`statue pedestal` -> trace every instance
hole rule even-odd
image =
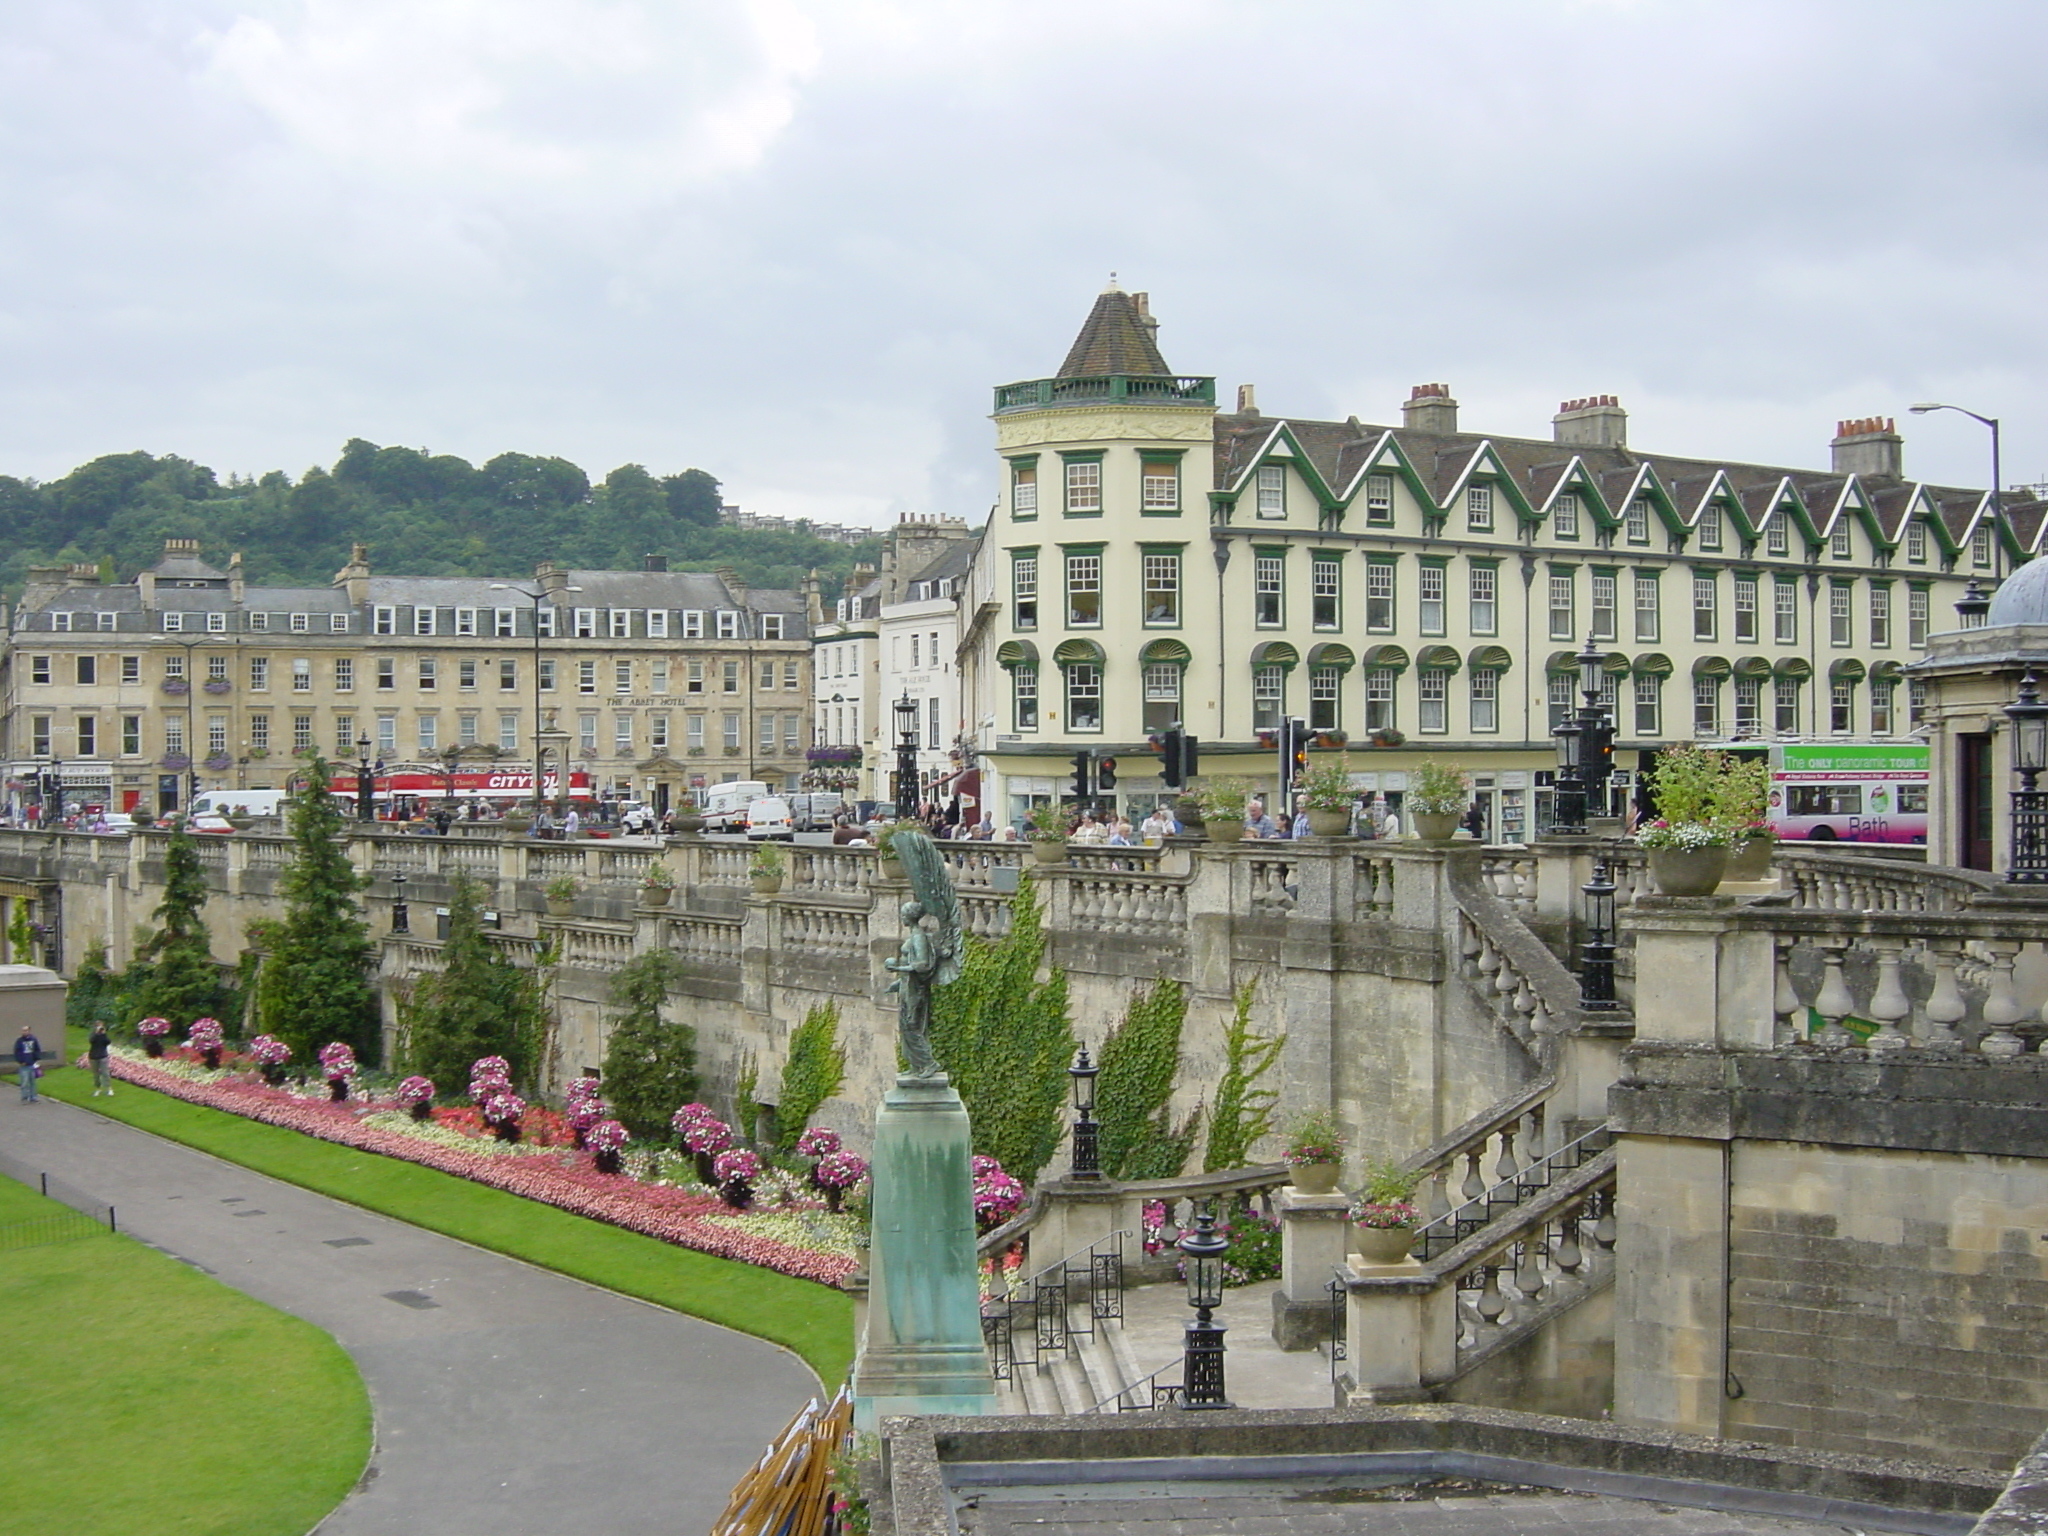
[[[995,1411],[995,1390],[981,1331],[968,1117],[958,1095],[943,1075],[928,1079],[900,1077],[877,1113],[872,1169],[873,1193],[867,1322],[853,1376],[855,1423],[864,1432],[876,1432],[883,1417],[899,1415],[979,1415]]]

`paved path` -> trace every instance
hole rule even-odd
[[[817,1385],[800,1360],[773,1345],[650,1306],[307,1192],[52,1100],[20,1106],[10,1090],[0,1102],[0,1149],[113,1204],[124,1230],[333,1335],[358,1364],[375,1408],[375,1444],[366,1481],[318,1528],[322,1536],[363,1536],[477,1528],[514,1536],[573,1530],[686,1536],[708,1530],[737,1480]]]

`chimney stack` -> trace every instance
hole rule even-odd
[[[1841,421],[1831,445],[1833,471],[1838,474],[1872,478],[1903,479],[1903,438],[1897,433],[1894,417],[1871,417]]]
[[[1255,384],[1240,384],[1237,390],[1237,414],[1258,418],[1260,413],[1256,403]]]
[[[1562,446],[1620,449],[1626,446],[1626,413],[1614,395],[1598,395],[1561,402],[1558,413],[1553,419],[1554,442]]]
[[[1457,431],[1458,402],[1451,396],[1448,386],[1442,382],[1413,386],[1410,400],[1403,406],[1403,422],[1405,430],[1435,434],[1451,434]]]

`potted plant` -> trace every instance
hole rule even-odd
[[[267,1033],[258,1035],[250,1042],[249,1053],[256,1063],[265,1082],[274,1087],[282,1085],[292,1053],[288,1044]]]
[[[1311,768],[1301,781],[1300,785],[1311,834],[1320,837],[1336,837],[1347,834],[1358,793],[1351,782],[1348,756],[1340,756],[1334,761],[1327,761]]]
[[[774,842],[764,841],[754,845],[748,868],[754,894],[765,896],[772,895],[780,890],[786,870],[786,861],[782,848]]]
[[[603,1119],[589,1129],[586,1139],[593,1156],[594,1169],[599,1173],[618,1174],[621,1170],[621,1152],[631,1137],[625,1127],[615,1119]]]
[[[170,1020],[161,1016],[149,1016],[140,1020],[136,1027],[143,1041],[147,1055],[152,1058],[160,1058],[164,1053],[164,1037],[171,1029]]]
[[[1396,748],[1405,744],[1406,738],[1404,733],[1392,727],[1383,727],[1371,731],[1368,738],[1371,745],[1377,748]]]
[[[1724,875],[1735,828],[1727,818],[1726,753],[1686,745],[1659,755],[1650,794],[1658,817],[1637,831],[1636,842],[1649,853],[1649,871],[1661,894],[1678,897],[1710,896]]]
[[[395,1094],[397,1108],[407,1113],[417,1122],[423,1122],[430,1118],[435,1089],[431,1080],[415,1073],[400,1081]]]
[[[677,885],[676,877],[663,863],[652,863],[643,877],[640,888],[641,901],[645,906],[655,907],[667,905]]]
[[[1419,1177],[1392,1160],[1380,1160],[1366,1166],[1364,1183],[1349,1210],[1356,1250],[1368,1264],[1395,1264],[1407,1262],[1422,1215],[1412,1198]]]
[[[1335,1191],[1344,1156],[1344,1141],[1331,1114],[1319,1111],[1303,1117],[1294,1124],[1283,1159],[1290,1166],[1293,1186],[1304,1194],[1328,1194]]]
[[[675,837],[693,837],[701,835],[706,824],[705,819],[694,806],[684,804],[670,819]]]
[[[551,879],[544,885],[544,897],[549,915],[556,917],[568,916],[572,912],[574,903],[582,887],[582,883],[576,877],[564,874]]]
[[[1763,757],[1744,758],[1729,754],[1730,761],[1719,786],[1719,816],[1733,829],[1734,837],[1723,879],[1729,881],[1752,882],[1767,878],[1778,834],[1768,818],[1769,766]]]
[[[1448,841],[1453,837],[1469,801],[1470,781],[1464,770],[1425,759],[1410,774],[1403,807],[1409,814],[1414,835],[1424,841]]]
[[[218,1069],[224,1047],[224,1031],[220,1021],[210,1017],[203,1017],[190,1024],[187,1045],[200,1055],[205,1066],[210,1069]]]
[[[876,834],[876,845],[881,862],[880,867],[882,877],[892,879],[902,878],[902,867],[900,861],[893,852],[893,840],[898,833],[905,831],[923,831],[922,825],[914,820],[898,819],[885,824]]]
[[[1200,808],[1202,821],[1210,841],[1228,843],[1240,841],[1243,836],[1247,804],[1250,798],[1250,785],[1239,777],[1205,780],[1193,793]]]
[[[1024,835],[1031,846],[1034,858],[1041,865],[1057,864],[1065,860],[1068,817],[1065,808],[1055,801],[1048,800],[1032,807],[1027,814]]]

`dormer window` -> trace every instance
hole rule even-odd
[[[1991,566],[1992,561],[1993,531],[1988,523],[1979,525],[1973,532],[1971,544],[1971,561],[1973,566],[1982,568]]]
[[[1631,500],[1625,512],[1624,535],[1629,544],[1645,544],[1649,543],[1650,507],[1646,498],[1638,497]]]
[[[1558,495],[1553,504],[1551,521],[1553,536],[1564,539],[1577,539],[1580,535],[1580,497],[1573,492]]]
[[[163,630],[168,633],[175,633],[184,631],[184,614],[176,612],[165,612],[163,616]]]
[[[574,613],[574,635],[578,638],[595,638],[597,634],[597,610],[593,608],[575,608]]]
[[[1466,503],[1469,532],[1492,532],[1494,527],[1494,499],[1492,486],[1487,485],[1476,485],[1467,488]]]
[[[716,614],[716,636],[721,639],[740,639],[740,614],[735,610],[718,610]]]
[[[434,636],[437,632],[437,623],[438,611],[430,606],[414,608],[414,635],[419,636]]]
[[[1766,552],[1777,557],[1787,555],[1789,551],[1789,540],[1786,515],[1781,512],[1772,516],[1766,528]]]
[[[784,638],[784,616],[779,614],[763,614],[761,618],[761,638],[769,640],[780,640]]]
[[[458,636],[476,636],[478,632],[478,610],[474,608],[457,608],[454,612],[454,634]]]
[[[1370,525],[1381,526],[1390,525],[1393,521],[1393,477],[1385,474],[1375,474],[1367,477],[1365,487],[1366,522]]]
[[[1849,560],[1853,557],[1852,530],[1846,515],[1838,521],[1831,538],[1831,557],[1837,560]]]
[[[1702,512],[1698,527],[1700,548],[1704,551],[1717,552],[1723,548],[1725,518],[1720,506],[1709,506]]]
[[[211,612],[206,615],[206,628],[209,633],[225,633],[228,628],[228,615],[223,612]]]
[[[1916,518],[1908,523],[1905,534],[1905,547],[1906,557],[1909,563],[1924,564],[1927,559],[1927,532],[1925,523]]]
[[[1256,515],[1261,519],[1274,520],[1286,517],[1286,472],[1283,466],[1267,465],[1259,467],[1256,477]]]

